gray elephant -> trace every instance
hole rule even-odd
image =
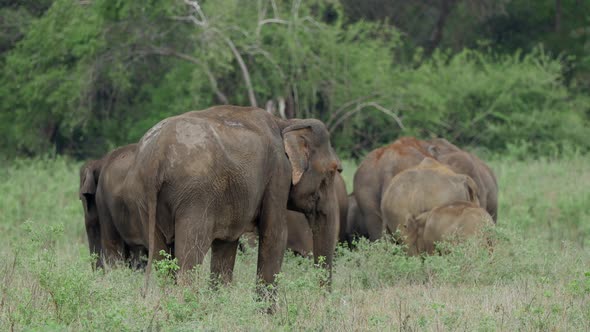
[[[456,201],[469,201],[479,205],[477,186],[469,176],[455,173],[446,166],[431,158],[425,158],[418,166],[411,168],[400,173],[391,180],[386,189],[381,202],[381,213],[389,233],[395,233],[399,228],[403,240],[405,228],[400,226],[404,225],[408,215],[415,216],[439,206]]]
[[[80,169],[80,179],[79,196],[84,208],[85,224],[90,252],[99,256],[94,267],[102,267],[107,263],[111,264],[118,260],[126,260],[133,267],[138,268],[142,266],[140,256],[147,253],[148,238],[147,234],[141,226],[140,221],[131,212],[120,198],[119,193],[128,170],[135,158],[136,144],[131,144],[113,150],[100,159],[86,162]]]
[[[258,229],[259,238],[257,276],[266,284],[272,284],[280,270],[287,240],[286,208],[303,212],[312,228],[315,262],[325,256],[324,265],[330,272],[337,238],[339,213],[334,185],[334,175],[341,170],[341,164],[330,144],[329,134],[324,124],[318,120],[280,119],[261,109],[249,107],[219,106],[201,111],[190,112],[163,120],[149,130],[139,141],[136,158],[124,181],[124,200],[135,205],[149,234],[148,276],[154,258],[158,258],[158,251],[172,245],[179,264],[181,275],[203,261],[205,254],[212,248],[211,269],[213,277],[225,282],[231,281],[239,237],[243,234]]]
[[[288,231],[287,248],[300,255],[306,256],[313,252],[313,244],[311,227],[304,214],[293,211],[287,211],[287,223]],[[344,180],[340,174],[336,173],[334,180],[334,187],[336,194],[340,217],[339,222],[338,241],[342,242],[347,240],[346,227],[348,208],[348,197]]]
[[[435,244],[439,242],[453,240],[462,240],[468,237],[475,236],[481,233],[487,227],[494,225],[493,220],[489,213],[484,209],[472,202],[464,201],[458,201],[437,207],[415,217],[409,216],[405,226],[407,235],[406,241],[410,255],[415,255],[423,253],[432,254],[435,252]],[[491,249],[491,241],[487,240],[488,244]]]

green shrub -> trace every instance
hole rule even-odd
[[[352,251],[342,245],[336,252],[331,293],[319,285],[327,274],[310,260],[287,252],[278,280],[276,313],[272,315],[264,313],[269,304],[257,299],[255,283],[257,256],[256,247],[237,254],[232,285],[211,288],[209,280],[210,257],[193,271],[192,285],[173,284],[168,274],[177,267],[172,256],[161,261],[162,287],[153,286],[143,293],[144,273],[127,268],[123,263],[93,272],[83,225],[83,211],[77,197],[77,164],[65,159],[16,160],[0,168],[0,239],[7,245],[0,247],[0,330],[117,330],[130,331],[156,329],[169,330],[325,330],[402,328],[408,330],[459,329],[474,330],[544,330],[587,330],[590,326],[589,281],[587,239],[588,216],[585,192],[589,184],[588,157],[578,155],[564,161],[545,158],[531,161],[495,160],[491,162],[500,182],[500,205],[498,225],[487,234],[495,244],[492,252],[475,240],[447,248],[448,253],[442,256],[408,257],[403,248],[387,238],[372,243],[362,238]]]

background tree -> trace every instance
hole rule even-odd
[[[48,0],[36,1],[2,2],[0,41],[0,128],[7,138],[0,143],[4,155],[62,153],[83,157],[100,154],[115,146],[139,140],[146,129],[165,117],[218,104],[255,105],[285,117],[316,117],[326,122],[343,157],[356,157],[401,135],[445,136],[460,144],[475,145],[499,152],[516,142],[535,137],[535,152],[560,151],[565,145],[587,150],[590,142],[584,129],[589,117],[587,89],[590,85],[588,2],[543,0],[533,4],[523,0],[482,1],[462,0],[382,1],[318,0],[198,1],[194,0],[110,1]]]

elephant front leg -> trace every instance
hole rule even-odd
[[[232,241],[215,240],[212,244],[211,269],[211,279],[214,287],[219,283],[227,284],[232,281],[233,272],[238,244],[240,240]]]
[[[275,277],[280,271],[287,241],[287,234],[285,218],[286,211],[277,208],[282,205],[276,204],[265,204],[268,210],[264,212],[260,219],[259,226],[259,245],[257,269],[257,275],[258,279],[257,286],[257,291],[259,298],[265,301],[269,301],[271,305],[268,312],[272,312],[276,303]]]

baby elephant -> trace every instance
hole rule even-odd
[[[435,250],[435,243],[455,238],[464,239],[470,236],[474,236],[481,232],[485,227],[494,225],[493,220],[487,211],[475,203],[466,201],[457,201],[433,209],[414,218],[409,215],[406,225],[408,234],[405,240],[410,255],[416,255],[425,252],[429,254],[433,254]]]

